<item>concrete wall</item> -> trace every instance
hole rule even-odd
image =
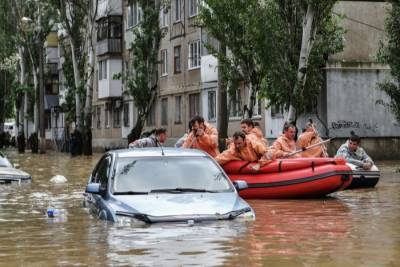
[[[400,130],[400,124],[395,120],[394,115],[383,106],[375,103],[377,100],[382,99],[387,101],[389,100],[386,94],[377,88],[377,83],[385,79],[389,71],[382,69],[375,69],[363,67],[359,69],[336,69],[332,68],[327,71],[327,85],[328,83],[327,97],[328,101],[327,106],[327,123],[329,128],[330,136],[347,137],[352,130],[362,137],[386,137],[399,136]]]

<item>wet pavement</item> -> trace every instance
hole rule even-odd
[[[257,219],[253,222],[243,222],[235,221],[189,225],[163,224],[134,228],[100,221],[82,207],[83,193],[88,176],[101,155],[72,158],[65,154],[51,152],[43,155],[26,154],[20,155],[12,150],[5,150],[9,157],[21,169],[30,173],[33,178],[32,183],[24,184],[0,185],[0,266],[106,266],[185,266],[189,265],[202,266],[400,266],[400,173],[396,172],[400,165],[400,161],[377,162],[383,176],[375,189],[350,190],[336,193],[326,198],[311,200],[249,200],[256,213]],[[56,175],[64,175],[69,181],[65,184],[51,184],[50,179]],[[46,211],[51,206],[62,213],[53,218],[47,218]]]

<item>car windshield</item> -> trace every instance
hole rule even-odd
[[[127,194],[161,192],[171,193],[194,192],[232,192],[233,189],[226,177],[212,160],[206,157],[148,157],[146,158],[117,158],[115,172],[115,177],[113,185],[114,194]]]
[[[0,167],[12,167],[12,164],[6,159],[8,158],[1,157],[0,155]]]

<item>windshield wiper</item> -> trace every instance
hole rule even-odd
[[[125,191],[121,192],[115,192],[112,194],[117,195],[141,195],[148,194],[148,192],[131,191],[130,191]]]
[[[217,193],[218,191],[202,189],[192,188],[165,188],[163,189],[154,189],[149,192],[152,193],[179,193],[192,192],[209,193]]]

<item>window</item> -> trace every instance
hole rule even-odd
[[[97,41],[100,41],[107,38],[108,26],[108,22],[107,18],[100,20],[97,25],[98,26],[97,35]]]
[[[193,117],[200,114],[200,108],[199,110],[200,104],[199,106],[200,102],[199,100],[200,98],[199,94],[190,94],[189,97],[189,115],[191,119]]]
[[[216,91],[209,91],[208,94],[208,119],[209,121],[213,121],[216,120]]]
[[[168,8],[167,10],[166,6],[163,6],[160,10],[160,26],[161,28],[169,26],[168,25]]]
[[[129,103],[124,103],[123,109],[124,119],[123,117],[124,122],[123,122],[124,127],[128,127],[130,126],[129,111],[129,107],[130,107]]]
[[[120,17],[108,17],[109,21],[108,38],[122,38],[122,21]]]
[[[108,128],[110,127],[110,110],[109,103],[106,103],[105,108],[105,127]]]
[[[149,113],[148,111],[147,121],[147,125],[150,126],[156,125],[155,124],[155,119],[156,115],[155,110],[155,102],[150,108]]]
[[[178,46],[174,47],[174,73],[180,73],[181,71],[181,46]]]
[[[201,57],[200,48],[200,40],[196,40],[196,41],[189,43],[189,69],[199,68],[200,66],[200,59],[201,61],[200,55]]]
[[[161,50],[161,76],[165,76],[168,75],[168,55],[167,50]]]
[[[168,125],[168,98],[164,98],[162,99],[161,100],[161,125]]]
[[[189,0],[189,17],[196,16],[198,13],[198,0]]]
[[[271,105],[271,117],[281,117],[285,116],[282,114],[284,114],[284,110],[282,105],[273,105],[275,104]]]
[[[97,121],[96,125],[97,123],[97,128],[100,129],[101,127],[101,107],[97,107],[96,110],[96,115]]]
[[[119,108],[114,108],[113,113],[113,126],[114,128],[118,128],[121,127],[121,113]]]
[[[127,27],[130,28],[137,25],[141,20],[141,12],[140,8],[138,4],[138,1],[134,0],[135,1],[130,1],[127,8]]]
[[[262,100],[258,98],[258,95],[256,98],[256,103],[254,109],[254,116],[261,116],[262,112]]]
[[[100,80],[107,79],[107,60],[102,60],[98,62],[99,66],[98,65],[99,71],[99,75],[98,79]]]
[[[181,20],[181,0],[175,0],[174,3],[175,3],[174,7],[175,7],[174,11],[175,15],[174,13],[175,17],[174,15],[175,22],[177,22]]]
[[[181,108],[181,101],[182,97],[180,96],[175,96],[175,124],[179,124],[182,122],[181,113],[182,115]]]
[[[110,168],[110,164],[111,160],[109,157],[105,157],[107,158],[102,159],[97,168],[93,173],[92,175],[91,182],[98,183],[100,183],[100,190],[104,192],[107,188],[109,172]]]
[[[241,117],[243,114],[241,108],[241,99],[240,92],[238,89],[234,94],[229,96],[229,116],[232,117]]]

